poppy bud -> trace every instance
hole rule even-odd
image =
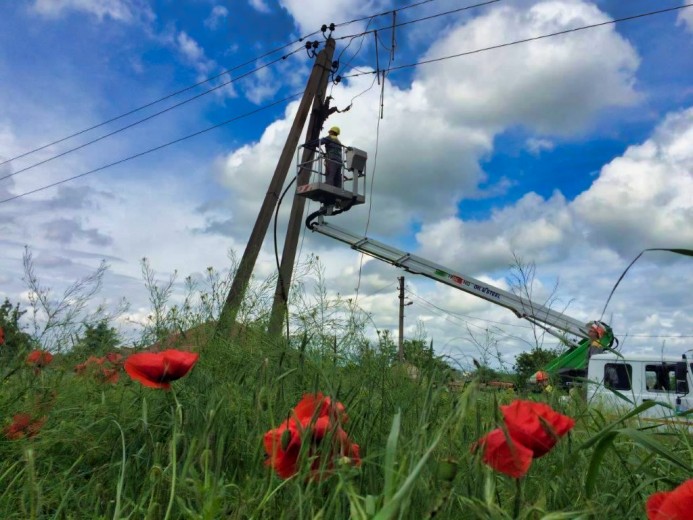
[[[290,443],[292,438],[292,434],[290,430],[286,429],[282,434],[281,439],[281,447],[283,451],[286,451]]]
[[[440,461],[438,461],[436,469],[436,474],[438,478],[445,481],[450,482],[455,478],[457,472],[458,466],[457,462],[451,459],[447,459]]]
[[[150,469],[149,475],[150,481],[155,482],[157,482],[161,477],[163,473],[163,471],[160,465],[156,464]]]
[[[200,462],[202,466],[206,468],[209,466],[212,456],[212,451],[209,449],[204,449],[200,457]]]
[[[259,407],[262,411],[266,411],[268,408],[268,402],[267,391],[265,387],[262,387],[259,392],[258,397],[258,401]]]

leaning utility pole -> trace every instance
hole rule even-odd
[[[405,300],[404,291],[404,276],[398,277],[399,283],[399,332],[398,353],[399,361],[403,363],[405,359],[404,354],[403,336],[404,320],[404,298]]]
[[[279,336],[287,311],[288,298],[294,266],[297,246],[303,221],[303,216],[306,198],[295,194],[293,200],[281,261],[268,330],[271,336]],[[330,112],[329,103],[325,105],[325,100],[329,70],[325,70],[317,93],[315,97],[306,135],[306,142],[316,141],[319,137],[323,125]],[[301,168],[297,176],[297,185],[302,186],[310,181],[311,169],[308,165],[312,164],[315,153],[317,147],[305,147],[302,153]],[[331,61],[334,48],[334,40],[329,38],[325,50],[328,55],[328,61]]]
[[[275,170],[253,229],[220,315],[215,332],[215,338],[228,338],[235,330],[236,318],[270,222],[300,138],[301,133],[311,105],[318,91],[325,90],[320,86],[326,82],[331,70],[331,61],[334,50],[335,42],[331,38],[326,41],[326,47],[318,55],[314,65],[288,136],[276,166]]]

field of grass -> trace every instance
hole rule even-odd
[[[449,389],[438,365],[421,366],[418,378],[376,350],[368,349],[346,361],[314,349],[301,352],[257,333],[231,341],[187,346],[199,352],[199,361],[188,375],[173,383],[170,391],[144,387],[119,369],[117,382],[92,367],[77,375],[73,367],[82,360],[71,354],[58,355],[42,370],[25,364],[25,356],[0,369],[0,419],[6,430],[14,415],[24,413],[39,423],[18,439],[0,438],[0,519],[214,519],[218,518],[321,519],[521,518],[526,519],[592,518],[597,519],[645,518],[645,501],[653,492],[672,489],[692,476],[693,452],[687,432],[639,430],[637,422],[626,424],[588,407],[579,395],[539,394],[520,396],[510,391],[481,391],[473,382],[462,389]],[[264,434],[284,422],[304,394],[320,392],[343,404],[349,420],[342,426],[360,450],[360,466],[347,457],[337,457],[312,473],[306,450],[301,451],[298,473],[284,480],[265,464]],[[503,422],[498,406],[520,398],[548,402],[554,409],[576,420],[575,427],[546,455],[535,460],[525,477],[515,480],[488,467],[470,449],[477,440]]]

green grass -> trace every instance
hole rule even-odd
[[[115,386],[72,373],[73,360],[60,356],[38,375],[24,366],[5,379],[0,387],[0,422],[8,425],[14,413],[27,412],[48,417],[44,427],[36,437],[11,441],[0,437],[0,519],[195,519],[412,518],[488,519],[591,518],[597,519],[644,518],[644,501],[655,490],[667,490],[690,477],[693,452],[687,432],[670,430],[661,434],[616,421],[575,397],[532,395],[577,420],[576,428],[547,455],[535,461],[527,476],[517,482],[486,467],[470,451],[471,444],[500,423],[498,406],[519,397],[511,392],[482,392],[473,384],[460,391],[449,391],[443,374],[423,366],[418,380],[410,380],[404,367],[390,365],[386,357],[373,352],[336,363],[329,346],[330,355],[292,350],[258,334],[236,343],[220,342],[200,346],[200,361],[188,377],[174,383],[172,392],[146,388],[123,375]],[[264,465],[263,434],[281,423],[304,393],[319,391],[343,403],[350,419],[344,428],[361,449],[362,466],[337,465],[334,474],[320,481],[308,478],[307,469],[284,481]]]

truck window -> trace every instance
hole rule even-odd
[[[646,365],[645,369],[646,381],[646,386],[648,391],[676,393],[676,376],[675,365],[662,363],[663,364],[650,365]],[[688,390],[686,381],[686,383],[686,393]]]
[[[604,385],[608,388],[616,390],[631,390],[632,372],[632,368],[630,364],[624,364],[606,363],[604,370]]]

